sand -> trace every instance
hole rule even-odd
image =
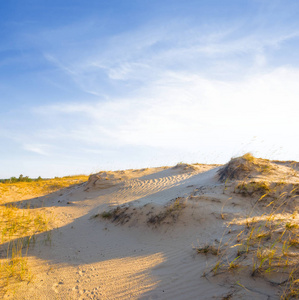
[[[284,289],[278,284],[287,278],[283,272],[272,274],[270,279],[263,276],[250,276],[250,270],[242,267],[238,270],[222,269],[217,275],[211,271],[217,262],[217,255],[197,253],[196,248],[206,245],[218,246],[228,244],[233,234],[239,232],[249,213],[257,217],[262,217],[267,211],[267,205],[254,206],[257,196],[246,197],[234,191],[235,187],[234,182],[228,180],[224,182],[219,180],[218,170],[223,166],[198,164],[193,165],[181,164],[174,167],[164,167],[101,173],[92,175],[87,183],[75,185],[43,197],[16,201],[25,208],[27,200],[36,208],[53,214],[53,228],[50,233],[40,233],[34,245],[29,246],[28,260],[33,276],[30,282],[20,282],[5,292],[4,299],[266,299],[279,299]],[[286,164],[273,163],[275,171],[270,174],[254,174],[255,178],[272,182],[284,179],[287,183],[299,184],[298,172]],[[297,199],[283,214],[287,216],[297,209]],[[110,213],[110,218],[102,218],[103,212]],[[293,219],[298,223],[298,216]],[[295,256],[298,249],[294,247]]]

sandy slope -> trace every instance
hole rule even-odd
[[[232,233],[227,231],[227,224],[235,219],[242,220],[252,209],[252,201],[234,193],[221,182],[217,173],[220,167],[215,165],[179,165],[172,168],[158,168],[112,172],[104,172],[91,176],[88,183],[75,186],[48,196],[46,202],[42,197],[30,200],[31,204],[49,211],[53,211],[57,228],[51,231],[51,244],[45,242],[47,234],[40,234],[36,243],[31,246],[28,256],[34,277],[31,283],[22,283],[6,294],[4,298],[23,299],[279,299],[280,287],[272,285],[266,280],[249,276],[247,271],[224,272],[212,277],[210,272],[217,259],[210,255],[199,255],[193,248],[204,243],[224,244],[230,240]],[[148,222],[149,218],[163,212],[177,197],[181,201],[182,209],[158,222]],[[120,205],[125,213],[114,220],[105,220],[98,215],[104,211],[108,211]],[[255,215],[260,215],[266,208],[259,207]],[[283,274],[276,274],[274,280],[282,280]],[[19,201],[25,207],[27,201]],[[292,180],[298,182],[297,174]],[[231,231],[238,229],[237,224]]]

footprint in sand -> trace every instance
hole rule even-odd
[[[53,284],[52,289],[53,289],[55,293],[59,293],[59,292],[58,288],[65,283],[61,280],[62,281],[60,281],[57,283]]]

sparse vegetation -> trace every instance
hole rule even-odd
[[[202,246],[200,246],[195,248],[198,254],[199,253],[209,254],[209,253],[213,255],[219,255],[220,252],[218,248],[213,245],[210,245],[206,244]]]
[[[200,244],[194,248],[199,255],[205,254],[205,259],[210,260],[208,275],[231,274],[242,271],[247,272],[248,276],[261,277],[266,281],[271,273],[284,273],[289,278],[277,284],[283,289],[282,299],[293,299],[299,296],[298,258],[299,240],[299,222],[297,210],[298,188],[298,180],[291,181],[286,171],[283,178],[278,178],[277,173],[271,173],[275,168],[270,161],[256,158],[248,153],[241,157],[233,159],[219,171],[220,179],[228,183],[225,187],[226,194],[231,193],[228,198],[223,191],[221,197],[210,195],[215,192],[221,194],[223,185],[198,187],[194,182],[188,188],[194,187],[193,193],[188,197],[174,199],[163,206],[151,203],[139,207],[131,204],[125,204],[108,209],[90,217],[94,219],[100,217],[106,221],[133,226],[141,222],[152,229],[159,228],[170,230],[184,212],[184,218],[179,220],[186,225],[186,220],[192,209],[192,226],[198,222],[205,225],[211,220],[223,224],[227,224],[222,237],[212,238],[210,243]],[[87,180],[87,175],[61,178],[32,180],[28,178],[20,177],[14,184],[12,180],[0,184],[0,217],[1,241],[7,249],[6,255],[2,255],[0,262],[0,290],[20,281],[31,281],[33,277],[30,268],[30,262],[27,258],[30,244],[34,244],[37,234],[49,230],[49,215],[36,208],[28,207],[22,208],[22,200],[26,198],[58,191],[71,185],[81,183]],[[98,180],[108,186],[126,177],[119,177],[120,171],[117,175],[104,172],[94,176],[94,180]],[[184,173],[187,169],[191,172],[190,165],[179,163],[177,173]],[[196,209],[207,205],[211,204],[212,213],[209,208],[202,210],[204,215],[196,214]],[[51,230],[44,234],[46,242],[51,242]],[[8,198],[10,191],[15,191],[19,195],[13,199]],[[65,196],[61,201],[68,204],[73,202]],[[246,205],[246,211],[243,215],[242,200]],[[228,294],[222,299],[230,299],[233,294]],[[234,206],[240,214],[234,215]],[[246,289],[240,282],[234,284]],[[63,190],[55,195],[63,196]],[[190,205],[185,209],[187,200]],[[266,177],[270,172],[272,177]],[[120,199],[114,199],[116,204]],[[232,214],[236,218],[232,221]],[[36,203],[41,200],[37,198]]]
[[[57,191],[64,188],[68,188],[69,186],[86,182],[88,180],[88,176],[82,175],[77,175],[75,176],[56,177],[53,179],[45,179],[29,181],[18,181],[14,183],[7,181],[4,183],[0,183],[0,205],[3,201],[7,203],[12,201],[16,201],[23,200],[46,195]]]
[[[27,235],[31,235],[48,230],[49,217],[42,213],[30,210],[30,206],[27,206],[27,210],[16,208],[18,207],[11,205],[6,206],[0,206],[0,213],[1,217],[0,221],[1,237],[1,243],[6,242],[11,240],[17,238]]]
[[[30,281],[32,277],[27,261],[27,253],[30,243],[36,241],[36,234],[49,230],[49,217],[44,213],[39,212],[35,210],[31,210],[29,206],[25,209],[20,209],[15,206],[9,205],[7,206],[0,206],[0,219],[1,241],[2,247],[6,247],[6,258],[2,258],[0,262],[0,295],[4,293],[10,288],[10,285],[20,281]],[[51,238],[47,234],[46,239]]]
[[[215,275],[228,270],[240,269],[239,268],[251,270],[251,276],[263,276],[272,272],[287,272],[290,274],[288,279],[284,283],[285,289],[282,295],[282,299],[295,299],[299,294],[299,284],[298,259],[299,255],[298,251],[299,239],[298,223],[289,224],[290,215],[286,215],[284,219],[278,219],[270,216],[260,220],[252,222],[245,222],[251,226],[244,228],[227,243],[216,248],[212,245],[207,244],[201,247],[195,248],[198,253],[210,253],[218,257],[217,261],[210,271]],[[237,249],[236,257],[230,260],[235,250],[232,249]]]
[[[191,171],[196,170],[195,164],[190,164],[182,162],[178,162],[180,163],[176,163],[178,164],[172,168],[177,169],[181,169],[185,171]]]
[[[9,289],[9,286],[19,281],[31,281],[33,276],[30,271],[26,257],[30,241],[22,239],[15,240],[8,244],[7,253],[7,257],[1,261],[0,266],[0,288],[2,288],[2,293],[0,289],[0,295],[6,290],[4,289]]]
[[[243,181],[243,182],[237,184],[237,185],[234,192],[239,193],[245,196],[251,196],[255,193],[262,194],[262,195],[269,194],[270,190],[271,190],[270,185],[268,182],[262,181],[253,181],[247,182]]]
[[[287,281],[287,287],[284,291],[281,298],[283,300],[298,299],[299,297],[299,273],[298,268],[293,270],[292,270]]]
[[[48,231],[44,236],[44,242],[51,245],[51,224],[53,216],[40,209],[30,207],[29,201],[27,205],[22,205],[22,200],[45,195],[63,188],[67,188],[71,185],[81,183],[87,181],[88,176],[68,176],[60,178],[48,179],[43,179],[39,178],[34,180],[20,175],[18,179],[13,178],[0,183],[0,224],[2,255],[0,262],[0,295],[2,296],[13,287],[16,288],[16,283],[20,281],[30,281],[33,276],[31,273],[27,257],[29,246],[35,243],[37,238],[37,234]],[[18,206],[12,202],[19,202]]]
[[[151,215],[147,221],[148,224],[154,225],[158,225],[160,224],[167,219],[171,219],[172,221],[176,221],[178,218],[182,210],[186,205],[184,201],[186,199],[182,198],[177,198],[175,201],[168,206],[167,206],[165,210],[156,214]]]
[[[101,215],[102,218],[105,219],[111,219],[113,215],[115,212],[111,211],[108,212],[104,211]]]
[[[103,211],[102,213],[98,214],[101,218],[105,219],[110,220],[113,222],[117,222],[122,224],[127,223],[130,219],[132,213],[128,213],[127,211],[129,210],[129,206],[121,206],[123,207],[118,206],[117,207],[108,211]]]
[[[271,164],[269,160],[259,158],[255,158],[252,154],[246,152],[243,156],[231,159],[230,162],[220,169],[218,173],[219,175],[219,180],[222,181],[231,180],[235,179],[240,180],[247,178],[251,174],[257,173],[258,174],[268,174],[275,168]]]
[[[163,223],[175,222],[178,218],[183,209],[186,205],[185,202],[185,198],[178,198],[172,201],[161,210],[157,213],[154,212],[154,209],[147,214],[147,218],[145,222],[149,225],[153,225],[157,226]],[[108,211],[104,211],[96,216],[100,216],[101,218],[111,220],[112,222],[116,222],[122,224],[129,222],[132,216],[137,213],[137,209],[133,209],[129,206],[117,206],[117,207]]]
[[[299,297],[299,266],[298,261],[299,255],[298,251],[299,245],[299,221],[297,212],[298,208],[298,183],[286,181],[285,179],[280,179],[276,182],[264,180],[258,176],[272,173],[273,167],[269,161],[255,158],[250,154],[246,154],[242,157],[233,159],[219,171],[219,177],[221,181],[235,180],[230,184],[234,192],[253,199],[252,203],[253,207],[250,214],[260,210],[260,207],[264,209],[262,215],[249,216],[240,223],[231,222],[228,226],[227,233],[231,233],[230,226],[238,224],[240,226],[236,233],[228,241],[217,248],[222,251],[214,252],[218,259],[210,271],[215,275],[228,270],[232,271],[237,268],[251,270],[251,276],[262,276],[266,281],[266,275],[273,272],[281,272],[289,274],[289,278],[280,285],[285,287],[281,299],[294,299]],[[208,253],[212,245],[206,245],[203,247],[196,248],[197,253]],[[297,173],[293,173],[289,176],[297,176]],[[267,202],[261,201],[263,198]],[[226,184],[224,189],[227,189]]]

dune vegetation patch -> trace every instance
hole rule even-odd
[[[178,169],[183,171],[187,171],[189,172],[194,171],[198,168],[196,168],[196,164],[191,164],[180,162],[178,164],[173,167],[173,169]]]
[[[210,269],[203,275],[208,276],[215,276],[229,272],[237,273],[241,271],[251,277],[259,277],[273,285],[281,287],[281,299],[298,299],[299,295],[299,233],[298,190],[297,184],[286,182],[273,182],[254,179],[251,181],[236,182],[235,188],[234,192],[243,196],[252,198],[254,204],[250,213],[247,217],[241,217],[234,219],[227,223],[227,227],[224,234],[225,238],[215,246],[215,243],[200,245],[195,248],[196,252],[202,254],[207,254],[212,253],[215,258],[211,259],[211,264]],[[285,278],[278,281],[273,281],[273,275],[280,274],[280,278]],[[270,199],[265,206],[263,200],[267,199]]]
[[[210,244],[203,244],[205,245],[200,245],[197,247],[195,247],[195,248],[197,252],[197,253],[210,254],[215,255],[219,255],[220,253],[220,249],[216,245]]]
[[[0,267],[0,296],[4,296],[8,292],[12,292],[16,288],[16,284],[21,281],[25,281],[29,282],[33,279],[33,275],[28,264],[27,253],[29,248],[31,237],[22,238],[9,242],[7,246],[6,254],[6,258],[1,258]]]
[[[251,196],[254,194],[258,194],[262,195],[269,194],[270,190],[271,192],[270,184],[269,182],[263,181],[253,181],[255,180],[247,182],[239,182],[235,188],[235,192],[238,193],[242,194],[244,196]]]
[[[21,281],[32,281],[33,275],[28,264],[27,255],[30,245],[35,245],[37,234],[47,231],[48,232],[45,236],[45,242],[51,242],[51,231],[49,231],[51,219],[49,216],[44,213],[29,210],[19,209],[13,206],[1,206],[0,211],[1,217],[0,221],[1,239],[1,246],[2,250],[0,258],[0,295],[5,295],[6,292],[11,291],[12,287],[17,288],[15,284]]]
[[[147,224],[149,224],[157,226],[161,224],[162,223],[173,223],[177,221],[182,211],[186,206],[185,198],[177,198],[176,200],[172,202],[168,205],[160,212],[156,213],[152,213],[148,219],[147,220]]]
[[[23,281],[31,281],[34,276],[31,272],[27,257],[30,246],[34,246],[37,241],[37,236],[45,231],[45,233],[42,237],[42,242],[46,244],[51,244],[51,230],[54,225],[54,217],[52,213],[48,213],[46,209],[31,207],[28,201],[26,205],[22,205],[22,200],[28,199],[49,194],[64,188],[87,181],[88,176],[68,176],[59,178],[30,180],[26,177],[15,180],[8,180],[0,183],[0,230],[1,234],[0,269],[0,296],[4,296],[7,292],[16,291],[18,282]],[[18,205],[11,203],[18,200]]]
[[[52,179],[39,179],[28,181],[15,181],[7,180],[0,182],[0,204],[16,201],[28,199],[36,197],[44,196],[62,189],[70,187],[70,186],[83,183],[87,181],[89,177],[85,175],[76,175],[74,176],[56,177]]]
[[[237,181],[234,185],[234,193],[240,194],[244,197],[249,197],[258,199],[256,201],[262,202],[266,205],[273,208],[279,207],[295,211],[298,206],[299,202],[299,183],[293,183],[280,181],[278,182],[260,180],[256,180],[242,181]]]
[[[160,206],[148,204],[141,207],[130,206],[126,205],[117,207],[108,211],[104,211],[101,213],[94,216],[95,217],[100,217],[103,219],[109,220],[114,223],[121,224],[134,224],[139,223],[146,224],[152,226],[157,227],[162,224],[174,224],[178,219],[184,208],[186,207],[185,198],[176,198],[168,203],[164,206]]]
[[[11,291],[12,287],[16,288],[15,284],[21,281],[31,281],[33,277],[30,268],[28,264],[27,255],[30,245],[35,245],[37,234],[47,231],[48,232],[45,236],[45,242],[51,242],[51,231],[48,230],[51,228],[52,216],[45,213],[37,209],[31,209],[28,205],[26,209],[21,209],[9,204],[8,206],[0,206],[0,220],[1,242],[2,251],[0,254],[0,295],[4,296],[6,292]]]
[[[229,163],[228,163],[218,171],[219,180],[223,182],[227,180],[241,180],[247,178],[251,175],[264,174],[270,174],[275,168],[268,159],[255,158],[251,153],[247,153],[243,155],[243,156],[231,159]]]
[[[1,243],[9,241],[13,239],[18,238],[25,236],[31,236],[49,229],[50,216],[45,213],[35,210],[31,210],[29,205],[26,209],[20,209],[12,205],[6,206],[0,206],[0,221],[1,239]]]
[[[251,277],[258,277],[272,284],[280,286],[282,290],[281,295],[281,299],[298,299],[299,295],[299,240],[298,221],[296,221],[296,226],[289,227],[286,219],[275,220],[267,220],[251,222],[247,220],[247,225],[243,228],[227,242],[216,246],[213,244],[208,244],[201,246],[195,247],[196,252],[200,254],[212,254],[216,259],[208,271],[203,274],[206,276],[215,276],[229,272],[227,271],[239,273],[241,270],[243,274],[247,273]],[[276,282],[271,280],[271,276],[275,274],[284,274],[284,280]]]

